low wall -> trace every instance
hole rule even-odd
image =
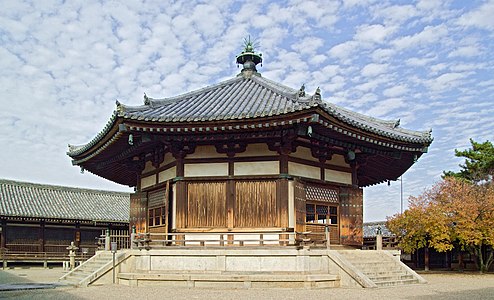
[[[199,272],[285,272],[312,273],[329,273],[329,260],[327,254],[327,250],[319,249],[310,250],[304,249],[288,249],[284,248],[276,249],[250,249],[245,247],[241,249],[183,249],[183,248],[159,250],[133,250],[132,259],[122,266],[122,272],[171,272],[176,271]]]

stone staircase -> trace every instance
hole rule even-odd
[[[83,263],[73,270],[62,276],[59,280],[60,283],[79,287],[87,286],[91,283],[97,279],[104,273],[112,269],[113,258],[113,254],[108,251],[99,251],[92,257]]]
[[[362,251],[356,250],[345,250],[341,251],[338,251],[342,259],[341,260],[350,265],[349,267],[354,270],[354,276],[364,277],[356,281],[363,282],[363,287],[381,287],[411,284],[427,283],[424,279],[399,260],[398,257],[395,257],[387,251],[380,251],[366,250]]]

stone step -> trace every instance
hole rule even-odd
[[[66,278],[70,279],[74,279],[81,280],[85,278],[91,274],[77,273],[71,273],[73,274],[69,274]]]
[[[403,271],[402,269],[394,267],[393,268],[385,267],[377,267],[375,266],[371,268],[367,267],[368,268],[364,267],[360,266],[361,267],[355,267],[358,269],[363,273],[367,275],[382,274],[386,274],[390,272],[398,272]]]
[[[377,281],[373,282],[379,287],[393,286],[402,285],[413,284],[417,284],[419,283],[418,279],[404,279],[402,280],[391,280]]]
[[[413,275],[409,274],[404,274],[400,275],[388,275],[372,276],[368,276],[369,279],[374,282],[389,281],[394,281],[405,280],[414,279]]]
[[[80,280],[66,279],[65,279],[62,281],[61,282],[66,285],[77,286],[80,282]]]
[[[394,268],[399,266],[399,263],[395,262],[385,261],[380,262],[366,261],[355,261],[349,260],[354,266],[371,267],[385,267]]]
[[[408,275],[408,273],[404,270],[398,269],[395,269],[391,270],[386,270],[378,271],[374,270],[368,271],[363,271],[362,273],[369,277],[389,276],[393,276]]]

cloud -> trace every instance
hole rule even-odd
[[[401,96],[405,94],[409,91],[409,89],[406,85],[400,84],[402,85],[397,85],[390,88],[388,88],[383,91],[383,95],[387,97],[396,97]]]
[[[443,24],[435,26],[426,26],[421,32],[411,35],[404,36],[393,41],[392,43],[396,48],[401,50],[413,47],[418,47],[423,46],[428,44],[437,43],[444,37],[448,35],[448,29],[446,25]]]
[[[359,46],[357,42],[355,41],[348,41],[337,45],[333,47],[329,50],[329,55],[335,58],[337,58],[341,60],[346,60],[346,59],[354,54]]]
[[[390,99],[383,100],[373,104],[373,108],[369,109],[367,112],[370,116],[377,117],[384,117],[394,110],[406,107],[406,105],[403,99],[399,98],[388,98]]]
[[[463,26],[470,27],[475,27],[491,31],[494,31],[494,20],[492,16],[494,16],[494,1],[490,0],[483,4],[479,7],[462,15],[458,20],[458,24]]]
[[[373,24],[371,25],[363,25],[358,27],[354,39],[359,42],[379,43],[383,43],[396,29],[395,27],[380,25],[382,24]]]
[[[374,77],[380,74],[387,72],[389,65],[387,64],[378,64],[372,63],[367,65],[362,69],[361,74],[366,77]]]
[[[457,47],[456,49],[449,53],[449,56],[452,57],[456,57],[460,56],[467,57],[473,57],[481,54],[481,52],[478,47],[474,46],[465,46],[461,47]]]
[[[492,139],[494,84],[492,80],[494,57],[492,38],[494,1],[418,1],[401,4],[391,1],[276,1],[254,0],[246,2],[232,1],[199,1],[151,2],[138,0],[125,2],[103,1],[3,1],[0,13],[0,125],[4,131],[0,141],[5,146],[0,153],[0,177],[57,184],[118,190],[130,190],[89,174],[81,175],[65,154],[67,143],[84,144],[93,138],[105,125],[115,108],[115,100],[130,105],[142,105],[144,92],[155,98],[172,96],[234,77],[239,72],[234,58],[242,49],[242,40],[249,34],[259,42],[264,61],[258,68],[262,75],[297,89],[304,82],[310,94],[320,85],[325,100],[368,115],[390,119],[400,118],[402,127],[418,130],[433,128],[434,141],[430,149],[405,175],[406,194],[415,195],[440,177],[442,170],[458,168],[453,148],[466,148],[470,137],[480,140]],[[381,220],[398,209],[395,186],[376,186],[365,191],[366,219]]]

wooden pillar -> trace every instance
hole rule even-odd
[[[353,161],[350,163],[352,175],[352,186],[357,187],[358,187],[358,178],[357,174],[358,166],[356,161]]]
[[[45,252],[45,222],[46,221],[42,220],[40,222],[39,235],[38,233],[39,248],[39,252]]]
[[[424,249],[424,269],[425,271],[429,271],[429,249],[430,248],[426,247]]]
[[[226,200],[227,220],[227,225],[228,229],[232,229],[234,227],[235,195],[235,189],[236,187],[234,177],[234,163],[233,161],[234,153],[228,153],[228,173],[229,179],[228,179],[226,188],[227,190]]]
[[[460,249],[459,251],[458,256],[458,270],[461,272],[463,272],[464,268],[463,253]]]
[[[186,183],[183,179],[185,174],[184,169],[184,159],[186,155],[183,145],[177,144],[172,149],[172,153],[176,160],[176,216],[176,228],[185,228],[187,225],[187,190]]]
[[[80,223],[76,223],[75,226],[75,235],[74,242],[75,240],[75,244],[78,248],[80,246],[81,238]]]
[[[4,218],[2,221],[1,219],[1,229],[0,227],[1,232],[0,236],[0,248],[6,248],[7,230],[7,222]]]

